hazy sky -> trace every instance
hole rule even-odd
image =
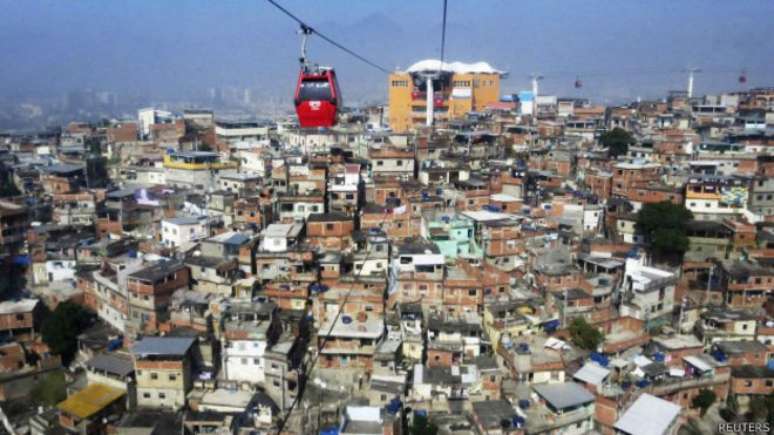
[[[736,79],[741,68],[748,69],[750,86],[774,86],[774,0],[448,0],[447,60],[486,61],[511,73],[503,91],[529,88],[528,73],[538,71],[546,76],[541,93],[612,98],[663,95],[667,89],[684,88],[687,76],[679,71],[689,65],[706,69],[696,82],[697,93],[738,89]],[[0,95],[48,94],[83,88],[138,92],[164,96],[180,96],[217,86],[255,87],[270,95],[289,95],[295,82],[299,41],[294,23],[263,0],[0,0]],[[278,0],[324,33],[388,68],[405,67],[420,59],[439,56],[441,0]],[[366,95],[383,96],[386,91],[386,76],[318,40],[312,41],[311,59],[337,67],[345,98],[361,99]],[[571,87],[577,74],[585,85],[579,92]]]

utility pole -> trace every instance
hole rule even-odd
[[[533,125],[537,125],[537,115],[538,103],[537,101],[539,93],[539,81],[544,79],[544,77],[538,73],[534,73],[530,75],[532,90],[532,96],[533,100],[532,105],[532,115],[531,119]]]
[[[539,88],[538,82],[544,79],[544,76],[543,76],[538,73],[534,73],[530,75],[530,77],[532,86],[532,90],[534,101],[535,107],[532,109],[536,109],[537,101],[536,101],[538,96]]]
[[[426,80],[426,127],[432,127],[434,123],[434,95],[433,80],[440,76],[439,72],[427,72],[423,74],[423,75]],[[439,71],[441,70],[443,65],[439,66]]]
[[[688,68],[687,71],[689,74],[688,80],[687,95],[688,99],[693,97],[694,82],[694,77],[696,73],[701,73],[702,71],[701,69],[697,68]]]

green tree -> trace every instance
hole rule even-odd
[[[665,202],[645,204],[637,214],[636,228],[639,233],[643,235],[651,253],[662,258],[675,260],[680,258],[690,245],[686,232],[687,223],[694,217],[685,207],[666,201]]]
[[[608,149],[608,154],[612,157],[616,157],[627,153],[630,146],[636,143],[636,141],[631,133],[619,127],[617,127],[612,130],[607,131],[600,136],[599,141],[602,146]]]
[[[438,432],[438,427],[434,424],[430,422],[427,416],[421,415],[414,415],[413,422],[409,432],[412,435],[436,435]]]
[[[98,155],[89,156],[86,161],[87,167],[88,187],[93,188],[101,188],[106,187],[109,181],[109,177],[107,169],[107,160],[105,157]]]
[[[79,305],[68,301],[59,304],[53,312],[49,315],[45,316],[41,329],[42,339],[54,353],[61,355],[63,362],[68,365],[77,351],[77,336],[91,324],[93,319],[92,314]]]
[[[579,317],[574,319],[569,326],[569,331],[571,340],[576,346],[589,351],[595,351],[604,339],[604,335],[598,330],[591,325],[583,318]]]
[[[756,421],[767,421],[774,422],[774,396],[755,396],[750,401],[749,405],[752,418]]]
[[[702,389],[697,396],[694,397],[692,401],[692,408],[700,408],[700,415],[703,417],[711,405],[715,402],[716,398],[716,394],[712,390],[706,389]]]
[[[0,263],[0,273],[5,278],[0,280],[0,298],[5,299],[18,296],[18,292],[23,289],[26,284],[25,272],[24,267],[14,263],[11,259],[7,259]]]
[[[66,399],[66,381],[63,371],[56,371],[50,373],[41,379],[33,388],[31,392],[31,398],[36,405],[40,405],[53,406]]]
[[[13,180],[12,172],[4,165],[0,163],[0,197],[8,197],[17,196],[21,194],[20,190],[18,189]]]

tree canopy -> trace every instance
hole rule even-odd
[[[411,426],[409,432],[412,435],[436,435],[438,432],[438,427],[429,421],[428,417],[423,415],[415,415]]]
[[[636,141],[631,133],[619,127],[613,129],[605,132],[600,136],[599,141],[602,146],[608,149],[608,154],[612,157],[616,157],[627,153],[630,146],[636,143]]]
[[[693,218],[692,213],[681,205],[677,205],[670,202],[646,203],[637,214],[636,230],[643,235],[651,253],[661,258],[679,258],[689,248],[689,242],[686,231],[688,222]]]
[[[0,197],[8,197],[17,196],[21,194],[21,193],[15,184],[10,170],[2,164],[0,164]]]
[[[63,362],[66,364],[71,361],[77,350],[77,336],[92,323],[92,314],[82,307],[74,303],[68,301],[60,303],[52,313],[44,318],[41,330],[43,340],[53,352],[61,355]]]
[[[110,179],[107,169],[107,160],[105,157],[98,155],[92,155],[86,159],[88,181],[89,187],[95,188],[101,188],[106,187]]]
[[[694,397],[692,401],[692,407],[700,409],[700,413],[702,417],[703,417],[710,406],[715,402],[716,398],[716,394],[712,390],[706,389],[702,389],[697,396]]]
[[[571,340],[575,345],[585,350],[592,351],[596,351],[598,347],[604,340],[604,335],[598,330],[591,325],[583,318],[579,317],[574,319],[569,326],[569,329]]]

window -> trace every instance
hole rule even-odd
[[[25,319],[25,318],[24,314],[17,314],[16,316],[16,320],[19,321],[24,321]]]
[[[151,379],[154,380],[158,379],[158,374],[156,373],[151,373],[150,376]]]
[[[468,290],[468,295],[471,296],[476,296],[477,292],[477,290],[475,289],[472,289]]]
[[[148,399],[151,397],[150,393],[146,392],[144,393],[143,394],[143,398]]]
[[[325,229],[329,231],[332,231],[334,229],[334,225],[330,223],[329,223],[325,225]]]
[[[397,160],[396,163],[397,166],[403,166],[403,161],[401,160]]]
[[[162,392],[158,393],[159,399],[164,399],[166,398],[166,394]]]
[[[260,365],[260,359],[258,358],[253,358],[253,365]]]
[[[176,381],[177,378],[175,374],[169,374],[168,377],[169,381]]]
[[[385,163],[381,160],[377,160],[376,163],[377,166],[383,166],[384,164]]]

